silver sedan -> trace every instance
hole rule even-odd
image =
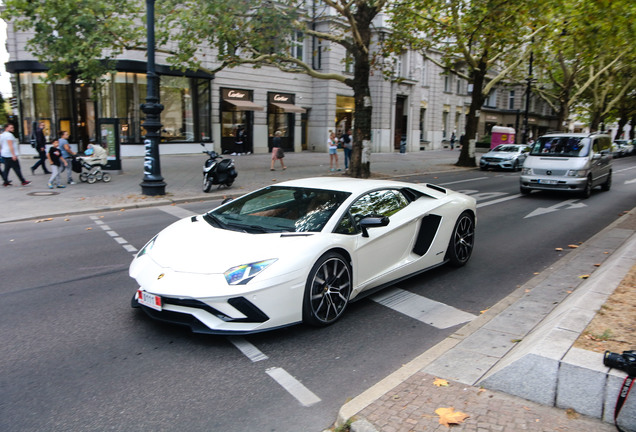
[[[480,170],[486,170],[489,168],[493,168],[508,169],[516,171],[521,169],[529,151],[532,149],[528,145],[512,144],[502,144],[490,150],[480,158]]]

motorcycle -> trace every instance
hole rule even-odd
[[[204,148],[203,153],[207,154],[209,158],[205,161],[203,168],[203,191],[207,193],[211,190],[212,185],[219,185],[219,189],[223,185],[230,187],[237,176],[237,172],[235,168],[234,160],[230,159],[217,160],[222,158],[214,151],[208,151],[203,143],[200,144]]]

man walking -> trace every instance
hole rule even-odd
[[[45,162],[47,158],[46,149],[46,140],[44,134],[44,129],[45,125],[44,122],[40,122],[38,127],[35,131],[36,150],[37,150],[39,156],[39,160],[31,167],[31,171],[34,176],[35,174],[35,170],[40,166],[41,166],[45,174],[52,174],[46,167]]]
[[[72,178],[72,163],[75,153],[72,149],[68,141],[69,133],[66,131],[60,131],[59,147],[63,157],[67,162],[66,166],[67,174],[67,182],[70,186],[76,184]]]
[[[14,125],[9,123],[5,127],[4,131],[0,136],[0,155],[3,157],[5,165],[4,173],[2,177],[4,181],[3,186],[7,187],[12,185],[12,183],[9,179],[9,172],[12,168],[20,180],[22,185],[27,187],[31,182],[24,179],[22,175],[19,160],[19,144],[12,132],[14,131]]]

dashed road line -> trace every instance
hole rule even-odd
[[[137,249],[126,240],[120,236],[114,231],[97,216],[90,216],[94,223],[106,232],[110,236],[120,245],[128,252],[133,253],[137,252]]]
[[[266,373],[271,377],[301,403],[304,407],[309,407],[321,401],[321,399],[312,392],[295,378],[282,368],[274,367],[266,370]]]
[[[269,357],[261,352],[261,351],[242,337],[233,337],[231,336],[226,338],[249,359],[253,362],[259,362],[257,361],[267,360]]]
[[[439,329],[444,329],[471,321],[476,318],[476,316],[458,309],[399,288],[394,288],[385,290],[370,297],[374,301],[391,309]]]
[[[198,215],[198,213],[193,212],[189,210],[176,206],[160,206],[156,208],[180,219],[193,216],[194,215]]]

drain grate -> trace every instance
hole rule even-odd
[[[41,191],[37,192],[32,192],[27,194],[27,195],[32,196],[45,196],[58,195],[59,193],[60,192],[50,191]]]

